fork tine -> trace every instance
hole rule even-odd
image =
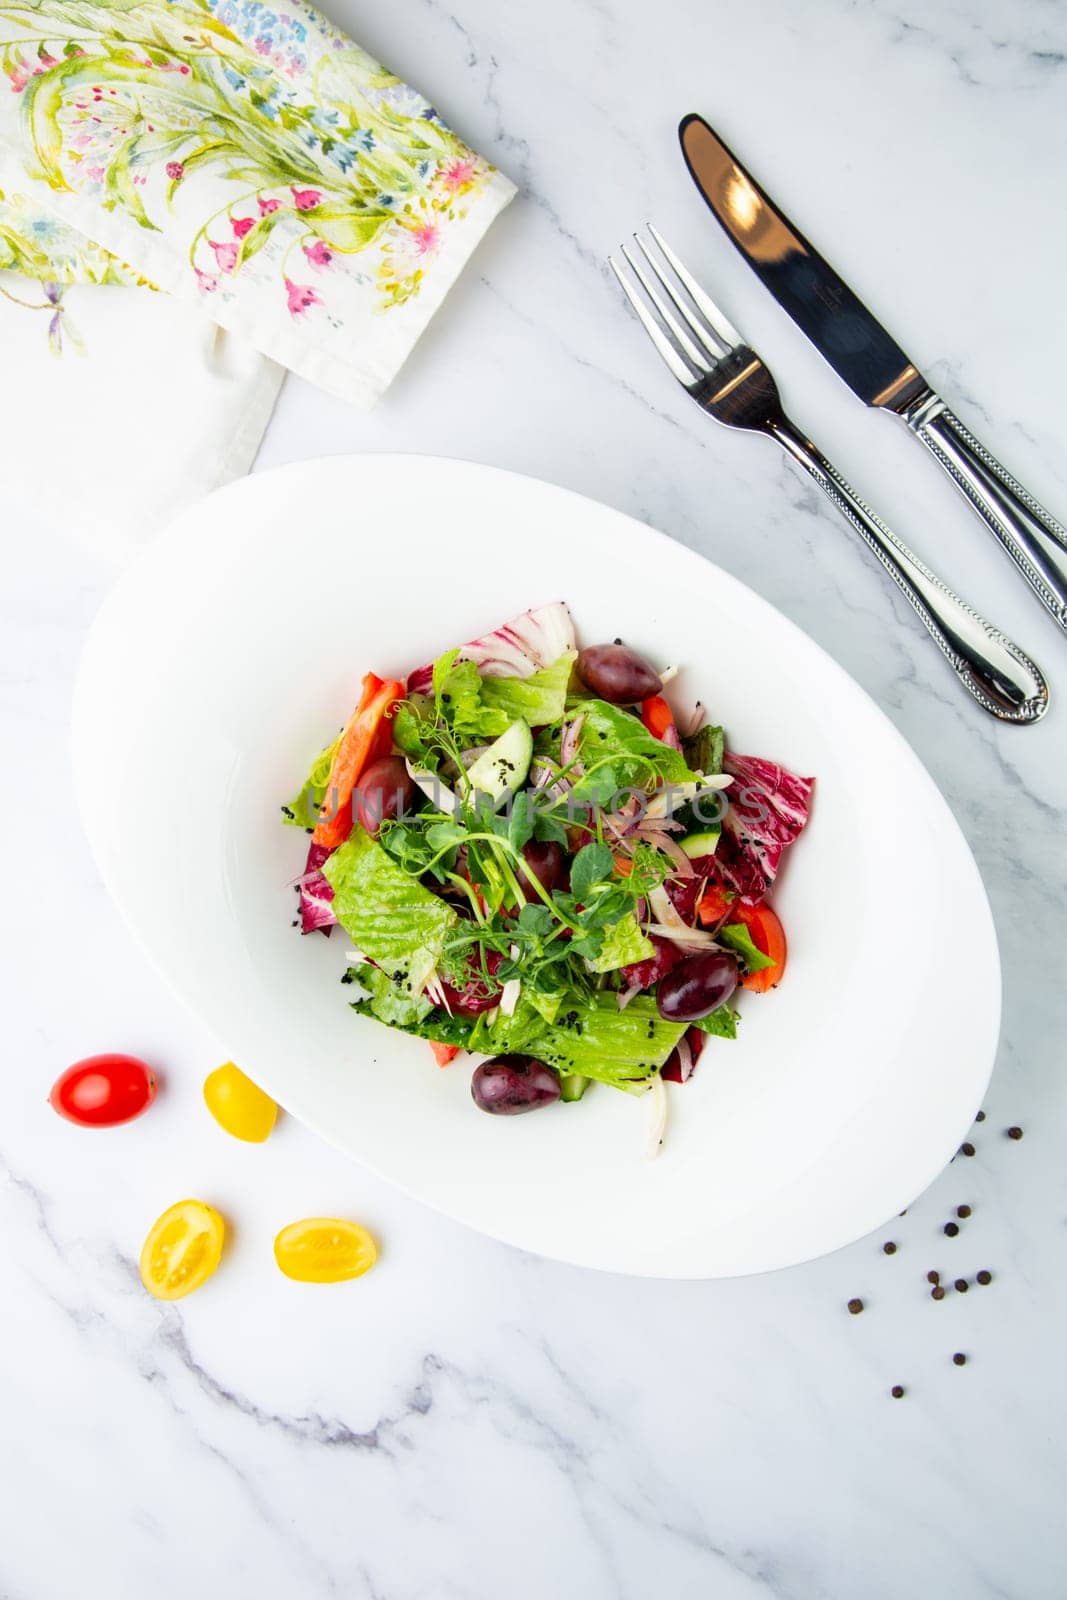
[[[711,366],[716,365],[729,351],[731,347],[724,344],[699,312],[690,308],[683,294],[660,262],[655,258],[642,238],[635,233],[634,240],[645,259],[656,281],[663,289],[671,306],[684,323],[698,345],[706,362]]]
[[[608,257],[608,263],[622,289],[661,357],[677,380],[688,389],[703,376],[703,368],[697,369],[689,363],[680,344],[675,346],[668,332],[662,329],[621,270],[613,257]]]
[[[682,347],[688,360],[699,374],[705,374],[718,357],[715,352],[694,341],[689,330],[693,328],[692,320],[688,319],[686,324],[680,321],[671,307],[681,310],[663,279],[657,274],[659,281],[668,292],[671,303],[670,307],[664,300],[651,280],[631,254],[627,245],[622,245],[621,253],[655,308],[660,320],[673,335],[676,342]]]
[[[731,349],[744,343],[743,337],[711,299],[685,266],[654,225],[648,222],[648,230],[658,247],[685,287],[692,300],[709,324],[716,335]]]

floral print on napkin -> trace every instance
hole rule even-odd
[[[264,318],[279,312],[292,323],[314,325],[318,339],[366,327],[367,314],[394,316],[419,299],[450,252],[435,304],[491,218],[512,195],[512,186],[459,140],[429,103],[346,38],[302,0],[277,8],[252,0],[24,0],[0,5],[0,144],[16,152],[33,186],[33,199],[172,292],[192,292],[240,307],[240,316],[218,319],[264,330]],[[484,214],[462,249],[449,251],[450,241],[479,210]],[[431,304],[403,340],[409,343],[433,308]]]

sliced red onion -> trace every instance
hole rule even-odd
[[[585,719],[582,712],[571,722],[564,726],[561,739],[561,764],[565,769],[571,766],[578,752],[582,727]]]
[[[660,1153],[665,1137],[668,1109],[668,1097],[666,1087],[658,1071],[651,1080],[651,1120],[646,1155],[649,1160],[655,1159]]]
[[[617,1006],[620,1011],[624,1009],[630,1002],[633,998],[641,992],[641,984],[633,984],[617,993]]]
[[[409,759],[405,758],[405,765],[410,776],[418,788],[440,811],[454,815],[459,805],[459,801],[451,789],[435,774],[415,767]]]
[[[684,1034],[675,1047],[678,1055],[679,1081],[682,1083],[686,1082],[693,1069],[694,1064],[691,1049],[687,1038]]]
[[[706,722],[706,710],[702,702],[698,701],[690,713],[676,718],[676,723],[682,738],[692,738]]]

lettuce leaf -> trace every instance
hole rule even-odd
[[[686,1024],[668,1022],[660,1017],[653,998],[638,996],[620,1011],[614,993],[603,993],[562,1011],[554,1026],[543,1029],[523,1048],[564,1074],[576,1073],[624,1089],[643,1090],[685,1032]]]
[[[561,721],[564,711],[567,690],[576,651],[565,651],[552,664],[525,677],[482,678],[474,661],[459,658],[453,649],[440,657],[433,664],[432,685],[437,713],[451,726],[458,739],[481,741],[495,739],[516,719],[522,718],[532,726],[552,725]]]
[[[390,976],[399,974],[403,990],[419,996],[440,958],[446,938],[458,919],[455,913],[442,899],[406,874],[377,842],[356,826],[347,841],[328,858],[321,870],[334,891],[333,911],[361,953],[379,965]]]
[[[757,948],[747,926],[739,922],[722,927],[715,936],[718,943],[730,949],[740,957],[746,973],[756,972],[776,965],[775,961]]]
[[[458,652],[452,649],[434,662],[432,683],[437,713],[449,724],[460,739],[491,740],[503,733],[512,719],[501,709],[482,703],[482,684],[475,662],[457,659]]]
[[[315,759],[304,785],[296,798],[283,808],[283,820],[286,824],[305,828],[314,828],[319,820],[319,814],[325,801],[327,784],[334,754],[340,741],[340,735],[333,743],[321,751]]]
[[[683,754],[659,740],[630,712],[601,700],[592,699],[576,702],[569,707],[570,716],[583,718],[579,741],[579,757],[587,773],[575,786],[575,797],[583,801],[606,803],[623,788],[647,788],[650,779],[657,777],[668,783],[679,784],[695,780]]]
[[[559,722],[564,714],[567,689],[577,652],[568,649],[550,665],[524,678],[493,677],[480,679],[482,701],[485,706],[497,708],[505,714],[508,723],[520,717],[532,727],[550,726]]]
[[[655,957],[655,948],[649,939],[642,931],[634,915],[627,915],[605,930],[603,942],[600,951],[591,964],[594,972],[603,973]]]

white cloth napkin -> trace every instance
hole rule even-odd
[[[303,0],[275,9],[256,0],[30,0],[0,1],[0,188],[16,191],[158,286],[311,381],[360,406],[371,406],[387,387],[488,226],[514,194],[514,186],[459,140],[427,101],[362,51]]]
[[[21,506],[44,515],[99,553],[121,564],[159,527],[203,493],[250,470],[284,374],[283,369],[188,306],[148,289],[95,284],[49,285],[0,272],[0,450],[5,466],[5,498],[9,514]]]

